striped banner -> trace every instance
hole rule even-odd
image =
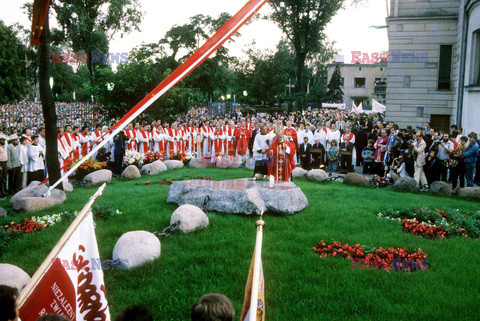
[[[84,161],[96,153],[109,140],[122,130],[125,126],[131,122],[160,97],[190,73],[201,64],[238,31],[238,29],[246,23],[268,0],[250,0],[209,39],[181,65],[164,80],[112,127],[109,131],[103,134],[94,144],[99,143],[93,149],[63,176],[66,177],[73,173]],[[50,186],[50,191],[62,181],[63,177],[54,184]],[[64,168],[71,164],[71,162],[63,166]]]

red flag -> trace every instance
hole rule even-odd
[[[37,46],[40,44],[39,40],[42,33],[48,12],[49,4],[49,0],[34,0],[33,9],[32,21],[31,38],[31,46]]]
[[[42,315],[53,313],[63,315],[73,321],[110,321],[110,317],[103,278],[103,272],[95,235],[92,214],[90,211],[70,237],[41,278],[19,307],[21,321],[35,321]]]

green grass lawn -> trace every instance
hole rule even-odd
[[[388,190],[351,187],[335,182],[323,184],[309,182],[305,179],[296,179],[295,183],[302,189],[311,204],[306,210],[291,216],[266,216],[262,257],[266,287],[266,320],[477,320],[480,313],[480,241],[460,237],[444,240],[431,240],[403,233],[398,222],[376,218],[376,214],[389,208],[400,209],[414,205],[473,212],[479,210],[479,203],[448,197],[442,198],[430,195],[400,193]],[[210,223],[209,228],[187,235],[175,233],[166,239],[161,239],[162,251],[160,258],[141,267],[128,271],[105,271],[105,281],[112,319],[127,305],[144,304],[151,310],[156,320],[188,320],[190,307],[203,294],[217,291],[226,295],[233,301],[238,321],[244,296],[244,291],[255,240],[255,217],[208,212]],[[179,179],[197,176],[209,176],[217,180],[250,177],[252,172],[245,169],[197,169],[185,168],[127,182],[115,179],[106,187],[102,196],[97,199],[96,204],[120,209],[124,213],[106,221],[97,221],[96,235],[102,259],[110,259],[115,243],[123,233],[134,230],[159,231],[169,225],[170,215],[178,206],[166,203],[168,186],[156,184],[160,179]],[[328,257],[323,260],[311,250],[322,239],[326,242],[336,241],[370,246],[420,248],[427,253],[429,270],[413,272],[366,270],[352,270],[352,262],[345,259]],[[61,223],[42,231],[27,235],[11,243],[8,251],[0,258],[0,262],[17,265],[32,275],[67,228],[68,223]],[[76,187],[74,192],[67,195],[67,203],[37,214],[52,214],[67,210],[80,210],[96,189]],[[7,201],[1,201],[0,206],[8,209]],[[152,186],[143,185],[150,179]]]

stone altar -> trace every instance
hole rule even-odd
[[[169,188],[167,202],[180,205],[189,204],[197,206],[204,210],[240,214],[255,215],[259,215],[263,212],[271,212],[279,214],[288,215],[298,212],[304,209],[308,206],[308,201],[301,189],[291,182],[275,182],[271,184],[267,181],[256,181],[252,179],[236,179],[234,180],[217,181],[201,180],[190,180],[173,182]]]

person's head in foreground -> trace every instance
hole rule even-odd
[[[141,305],[134,305],[126,308],[119,313],[115,319],[115,321],[153,321],[153,317],[149,311],[145,306]]]
[[[235,313],[233,305],[229,299],[225,296],[221,294],[217,293],[211,293],[201,297],[193,306],[191,310],[191,321],[233,321]]]
[[[10,321],[17,320],[18,316],[18,307],[17,305],[18,293],[17,289],[4,285],[0,285],[0,321]]]
[[[46,314],[37,319],[37,321],[71,321],[70,319],[62,315],[56,314]]]

